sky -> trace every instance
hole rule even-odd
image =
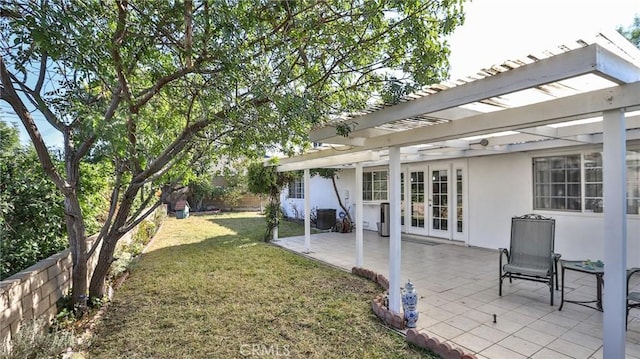
[[[482,68],[501,63],[508,59],[521,58],[533,52],[538,52],[580,39],[592,37],[603,31],[614,31],[619,26],[627,27],[632,24],[635,14],[640,14],[640,0],[475,0],[465,4],[466,19],[464,25],[456,29],[453,35],[448,39],[452,53],[450,59],[451,68],[450,73],[452,79],[460,78],[475,73]]]
[[[640,0],[474,0],[465,4],[466,20],[448,39],[452,51],[450,59],[450,78],[455,79],[475,74],[479,70],[511,59],[524,57],[529,54],[556,47],[583,38],[590,38],[602,31],[614,31],[619,26],[626,27],[632,25],[635,14],[640,14]],[[62,136],[49,126],[43,126],[41,130],[48,146],[61,146]],[[0,118],[9,122],[19,122],[17,116],[13,115],[6,104],[0,102]],[[20,125],[22,143],[28,143],[28,138]],[[39,125],[45,122],[40,114],[34,114]]]

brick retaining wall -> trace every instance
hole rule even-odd
[[[68,294],[71,287],[71,278],[72,258],[70,250],[66,249],[45,259],[22,271],[0,282],[0,339],[3,343],[9,340],[11,336],[17,332],[20,322],[37,318],[44,318],[47,322],[54,318],[57,313],[56,303],[63,295]],[[95,268],[100,248],[98,248],[88,262],[89,274]],[[96,237],[92,236],[89,240],[91,244]]]
[[[42,318],[49,322],[57,313],[56,303],[63,295],[68,294],[72,283],[71,278],[72,258],[70,249],[66,249],[0,282],[0,345],[7,342],[17,332],[20,322],[33,319]],[[88,262],[88,281],[97,263],[100,247],[99,245]],[[120,243],[126,243],[130,241],[133,233],[138,229],[136,227],[121,238]],[[90,248],[97,235],[89,238],[88,248]],[[158,210],[166,210],[166,206],[161,206]],[[154,214],[148,217],[153,218]]]

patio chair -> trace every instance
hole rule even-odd
[[[626,316],[626,323],[628,322],[628,318],[630,309],[640,308],[640,292],[629,292],[630,282],[633,275],[640,272],[640,268],[632,268],[627,271],[627,285],[626,289],[627,293]]]
[[[500,253],[499,266],[499,295],[502,296],[502,284],[506,277],[511,284],[513,278],[547,283],[550,290],[550,305],[553,305],[554,294],[553,289],[555,276],[555,286],[558,291],[558,282],[557,263],[561,255],[554,253],[555,219],[549,218],[534,214],[529,214],[512,218],[511,225],[510,249],[499,248]],[[503,266],[503,255],[505,255],[507,262]]]

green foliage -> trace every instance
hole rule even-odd
[[[261,162],[253,162],[248,167],[247,182],[249,191],[256,194],[270,195],[274,190],[278,188],[277,181],[278,179],[276,170],[274,166],[266,166]]]
[[[1,120],[0,121],[0,154],[10,154],[19,147],[19,138],[18,131],[16,125],[10,125]]]
[[[446,36],[462,23],[462,0],[368,1],[279,1],[257,2],[252,0],[188,2],[165,2],[16,0],[2,6],[6,14],[20,14],[0,17],[0,30],[5,35],[0,41],[3,100],[12,106],[27,129],[40,126],[21,107],[43,115],[52,126],[64,134],[64,165],[47,173],[74,207],[82,190],[84,173],[76,170],[82,160],[92,156],[109,159],[114,170],[101,172],[108,175],[119,213],[105,230],[109,244],[118,240],[150,204],[158,187],[166,195],[180,185],[185,185],[198,174],[194,164],[204,157],[216,158],[258,157],[273,149],[289,154],[306,147],[309,128],[324,123],[335,115],[365,107],[371,95],[381,92],[390,71],[404,72],[409,83],[426,84],[444,79],[448,68]],[[70,243],[81,243],[84,230],[78,223],[93,200],[88,199],[68,222]],[[51,155],[38,136],[31,135],[44,167],[50,169]],[[115,246],[102,246],[101,262],[111,261]],[[96,291],[105,273],[92,276],[92,291]],[[82,292],[81,284],[73,289]]]
[[[281,209],[280,198],[279,194],[282,188],[296,178],[300,176],[300,172],[277,172],[275,165],[276,163],[272,162],[267,166],[260,162],[255,162],[248,165],[247,182],[249,191],[255,194],[260,194],[267,195],[269,201],[265,208],[265,219],[267,227],[264,237],[264,241],[270,241],[273,229],[278,226],[283,216]]]
[[[391,77],[384,86],[382,90],[381,97],[384,104],[397,104],[402,98],[404,96],[417,90],[419,88],[411,83],[398,79],[394,77]]]
[[[50,333],[57,332],[74,331],[78,326],[79,319],[83,318],[89,309],[94,310],[100,309],[104,304],[107,299],[106,297],[102,298],[93,297],[81,302],[75,302],[72,300],[71,291],[69,293],[60,297],[56,303],[57,313],[51,323],[49,330]],[[85,300],[88,297],[84,296]]]
[[[227,205],[232,209],[237,206],[242,198],[246,193],[246,189],[242,186],[235,183],[232,183],[227,186],[223,188],[223,193],[219,198]]]
[[[121,244],[116,250],[114,256],[114,260],[110,268],[109,279],[113,280],[119,278],[122,274],[128,270],[133,260],[142,253],[145,247],[150,241],[156,233],[163,218],[162,215],[154,215],[154,219],[142,221],[138,226],[129,243]],[[158,212],[163,213],[163,211],[155,211]]]
[[[637,47],[640,48],[640,15],[636,14],[633,21],[633,24],[626,28],[620,27],[616,30],[621,34]]]
[[[131,254],[126,246],[122,246],[120,251],[118,249],[114,255],[114,260],[110,268],[109,277],[114,279],[118,278],[127,271],[134,257],[132,253]]]
[[[250,162],[245,159],[241,160],[237,160],[233,161],[220,172],[225,181],[225,185],[222,189],[222,192],[218,198],[231,208],[231,210],[238,205],[243,196],[248,193],[248,167]]]
[[[148,244],[151,239],[157,230],[156,224],[150,221],[145,221],[141,222],[138,226],[136,231],[133,237],[132,241],[144,245]]]
[[[66,330],[71,329],[77,320],[77,316],[80,312],[84,313],[84,311],[80,311],[81,304],[72,304],[70,299],[70,295],[63,295],[56,303],[58,312],[55,317],[52,321],[52,330]]]
[[[45,174],[38,161],[36,153],[33,149],[19,146],[17,130],[0,122],[0,136],[7,141],[0,143],[0,278],[5,278],[39,261],[68,247],[68,243],[65,237],[66,231],[64,220],[64,198]],[[97,232],[102,224],[108,205],[106,194],[109,188],[109,165],[105,162],[95,164],[81,163],[82,176],[79,197],[84,216],[86,227],[89,234]]]
[[[73,342],[73,335],[70,331],[60,330],[46,331],[43,320],[36,320],[23,323],[19,331],[13,339],[8,347],[3,345],[0,351],[0,359],[46,359],[59,357]]]
[[[190,181],[188,185],[189,187],[189,202],[193,207],[193,211],[201,211],[203,201],[208,198],[216,197],[222,193],[223,189],[215,186],[212,184],[210,176],[200,176]]]
[[[10,151],[0,153],[0,278],[5,278],[40,261],[68,247],[65,237],[64,216],[64,199],[45,175],[41,167],[37,165],[37,156],[33,150],[17,147]]]
[[[91,235],[98,232],[105,221],[109,206],[109,192],[113,186],[110,180],[113,170],[113,166],[106,161],[101,161],[97,163],[91,163],[81,162],[80,167],[81,174],[80,181],[80,190],[79,197],[81,209],[82,209],[84,222],[87,234]]]

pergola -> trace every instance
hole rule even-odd
[[[548,51],[483,69],[472,77],[430,86],[405,97],[398,104],[373,106],[364,111],[343,116],[311,131],[309,140],[327,144],[302,155],[280,159],[279,171],[304,170],[305,193],[309,193],[309,168],[355,166],[356,189],[362,189],[363,166],[388,164],[389,174],[390,230],[389,267],[389,308],[396,313],[400,312],[400,272],[401,232],[400,213],[401,163],[467,157],[561,147],[579,144],[603,144],[604,237],[609,239],[603,249],[607,284],[604,291],[604,358],[624,358],[625,342],[627,217],[626,210],[626,141],[640,139],[640,51],[617,33],[600,34],[588,41],[583,40]],[[361,266],[363,257],[362,190],[355,190],[356,265]],[[305,246],[310,251],[310,209],[309,196],[305,196]],[[351,129],[348,138],[336,135],[337,123],[347,124]]]

